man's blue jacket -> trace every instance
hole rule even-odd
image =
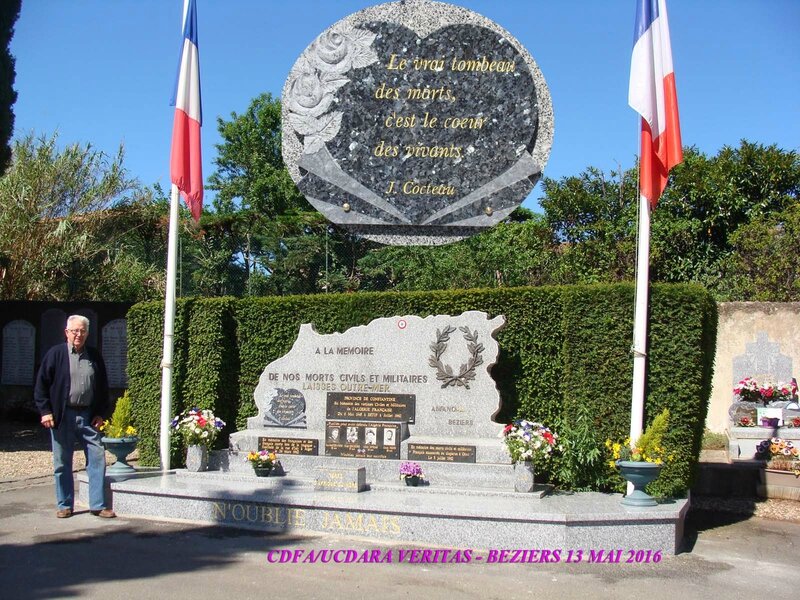
[[[44,357],[37,376],[34,392],[34,400],[40,415],[52,414],[54,418],[54,426],[59,427],[63,415],[67,406],[70,392],[69,347],[66,343],[60,343],[49,350]],[[109,400],[106,368],[101,354],[95,349],[85,345],[85,350],[93,364],[95,371],[93,396],[94,400],[91,406],[91,419],[98,415],[104,419],[108,418],[110,405]]]

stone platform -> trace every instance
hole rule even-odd
[[[193,473],[178,470],[160,475],[110,483],[113,507],[121,516],[186,521],[274,532],[318,532],[459,548],[488,549],[496,548],[519,549],[543,548],[582,549],[660,550],[665,555],[680,551],[684,520],[689,504],[686,499],[670,500],[647,509],[623,507],[620,494],[583,493],[521,494],[502,489],[459,489],[436,484],[415,488],[404,486],[401,481],[372,483],[367,491],[359,493],[315,491],[313,479],[287,476],[259,478],[248,472],[217,472]],[[79,498],[86,501],[85,474],[80,474]]]

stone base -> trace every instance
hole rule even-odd
[[[162,476],[111,483],[114,509],[120,516],[178,520],[276,532],[319,532],[460,548],[487,549],[550,548],[591,550],[600,548],[658,550],[665,554],[678,553],[683,536],[683,524],[689,500],[670,500],[648,509],[625,509],[618,494],[584,493],[547,495],[519,494],[502,490],[454,489],[438,484],[414,488],[406,486],[399,480],[370,485],[370,490],[359,494],[314,491],[313,480],[285,477],[256,478],[252,473],[190,473],[180,470]]]
[[[761,441],[776,437],[792,441],[795,445],[800,445],[800,428],[781,427],[777,428],[753,427],[731,427],[727,432],[729,443],[729,458],[732,460],[750,460],[755,458],[756,448]]]
[[[762,469],[760,472],[760,482],[757,488],[757,492],[760,497],[769,498],[776,498],[794,500],[800,500],[800,478],[795,476],[793,472],[781,471],[770,469]]]
[[[423,469],[425,480],[440,486],[463,489],[498,489],[514,491],[514,472],[511,464],[454,463],[425,461],[420,463]],[[279,459],[284,470],[291,477],[308,477],[319,467],[348,469],[362,467],[366,468],[366,481],[371,485],[382,483],[393,483],[398,481],[401,460],[381,459],[377,460],[337,457],[301,455],[280,455]],[[224,450],[211,453],[208,469],[234,473],[248,472],[252,470],[245,458],[246,454],[244,450],[237,452]]]
[[[511,460],[507,450],[501,440],[497,438],[447,438],[415,435],[407,433],[406,429],[413,430],[413,425],[402,424],[400,451],[400,460],[408,460],[408,444],[432,445],[437,446],[470,446],[475,448],[475,463],[510,464]],[[263,437],[279,437],[293,439],[315,440],[318,444],[319,456],[325,456],[325,431],[315,431],[303,428],[249,428],[231,434],[229,443],[231,450],[243,452],[258,450],[258,438]],[[281,455],[282,460],[287,455]],[[429,460],[424,464],[430,464]],[[257,418],[253,417],[250,421]]]

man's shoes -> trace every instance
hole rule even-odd
[[[95,510],[89,511],[94,515],[103,518],[115,518],[116,516],[113,510],[105,508],[101,510]]]
[[[56,514],[57,519],[58,518],[68,518],[72,516],[74,510],[67,508],[64,509],[59,509]]]

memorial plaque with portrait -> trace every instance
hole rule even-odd
[[[325,454],[329,456],[386,459],[400,459],[400,426],[386,423],[349,421],[327,421]]]

